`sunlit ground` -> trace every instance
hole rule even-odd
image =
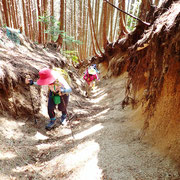
[[[98,103],[103,100],[103,99],[107,97],[107,93],[103,94],[102,96],[98,97],[95,99],[91,99],[90,102],[97,103]]]
[[[13,171],[17,173],[24,172],[28,169],[32,168],[34,170],[45,179],[47,179],[47,177],[54,177],[59,178],[63,176],[73,172],[73,174],[69,176],[70,177],[66,179],[81,180],[85,180],[83,179],[90,180],[97,180],[101,179],[102,175],[102,171],[100,167],[99,169],[98,162],[98,153],[100,149],[99,145],[95,141],[91,140],[93,141],[89,141],[80,144],[72,151],[56,156],[52,159],[51,160],[44,163],[40,163],[36,164],[36,167],[33,167],[33,165],[29,165],[27,166],[14,168]]]
[[[83,143],[77,144],[77,145],[72,151],[61,153],[50,160],[42,163],[38,162],[40,163],[26,165],[22,167],[17,166],[17,167],[13,169],[14,174],[15,173],[20,173],[28,171],[34,171],[40,175],[45,179],[48,177],[52,177],[52,173],[57,178],[63,176],[62,174],[68,174],[69,172],[73,172],[72,177],[70,174],[70,179],[85,180],[83,179],[90,180],[94,179],[92,180],[100,179],[102,176],[102,171],[100,167],[99,169],[98,162],[98,153],[100,149],[99,144],[93,140],[88,140],[90,141],[86,141]],[[104,128],[101,124],[96,124],[90,128],[81,132],[74,134],[75,140],[81,140],[90,136],[98,132]],[[58,146],[58,142],[55,143],[40,144],[36,146],[36,147],[38,151],[42,151],[54,148],[58,150],[62,147]],[[49,138],[43,135],[39,132],[38,131],[35,135],[35,140],[41,140]],[[15,154],[9,154],[9,158],[15,156]],[[8,153],[5,154],[8,156]],[[69,141],[69,139],[66,140]]]
[[[59,142],[57,141],[53,143],[38,143],[38,145],[34,146],[37,150],[37,152],[46,152],[46,155],[54,149],[58,152],[55,156],[49,160],[44,162],[38,162],[34,164],[29,163],[27,164],[28,160],[22,158],[22,164],[24,163],[27,165],[21,166],[17,165],[16,167],[12,169],[12,173],[26,173],[33,172],[34,176],[38,175],[45,179],[49,179],[46,177],[52,177],[52,173],[57,179],[63,176],[63,174],[68,174],[72,172],[72,175],[69,175],[70,179],[85,180],[83,179],[90,180],[94,180],[102,178],[102,171],[100,167],[99,169],[98,162],[98,154],[100,150],[99,144],[93,140],[87,140],[81,143],[78,143],[72,150],[62,153],[58,153],[62,146],[68,142],[72,137],[63,140],[63,142]],[[1,126],[0,128],[1,132],[1,136],[11,139],[10,140],[7,142],[11,144],[12,137],[15,140],[21,139],[22,141],[25,134],[19,129],[23,128],[24,123],[12,120],[2,119],[1,117]],[[15,163],[13,159],[23,156],[15,146],[14,148],[12,143],[12,148],[4,146],[0,146],[0,160],[8,160],[12,159],[12,162]],[[75,133],[74,136],[76,141],[82,140],[90,137],[103,129],[103,127],[100,123],[80,132]],[[38,131],[33,136],[29,138],[35,141],[46,140],[50,138]],[[61,130],[64,131],[64,134],[70,134],[71,132],[69,128],[65,128]],[[0,178],[5,179],[9,177],[4,174],[0,174]],[[33,154],[34,158],[37,154]],[[3,127],[7,127],[6,129]],[[18,145],[21,146],[21,144]]]
[[[90,128],[75,135],[75,139],[83,139],[83,138],[88,136],[94,133],[95,133],[103,128],[104,127],[100,124],[98,124]]]

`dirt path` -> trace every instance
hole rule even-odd
[[[101,82],[90,99],[86,99],[76,95],[72,95],[69,107],[70,111],[73,111],[76,115],[73,120],[73,128],[74,140],[69,126],[65,127],[60,126],[51,131],[47,132],[43,129],[47,119],[45,116],[40,119],[37,126],[28,120],[19,120],[0,118],[0,179],[5,180],[22,180],[82,180],[169,180],[178,180],[180,177],[172,162],[164,158],[148,145],[141,142],[138,137],[138,132],[132,128],[129,122],[129,117],[130,109],[122,110],[121,105],[124,95],[124,80],[119,78],[118,80],[109,81],[105,80]]]

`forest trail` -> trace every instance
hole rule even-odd
[[[87,99],[83,97],[77,97],[73,95],[70,100],[70,110],[74,105],[77,108],[72,110],[77,113],[72,123],[73,127],[74,140],[69,126],[64,127],[60,126],[50,131],[45,131],[44,126],[46,122],[44,118],[38,119],[38,124],[34,125],[34,121],[24,120],[5,119],[4,117],[0,117],[0,179],[7,180],[47,180],[123,180],[180,180],[178,172],[173,163],[162,156],[154,149],[147,144],[141,142],[139,138],[139,134],[138,130],[133,129],[129,120],[131,112],[130,108],[121,109],[121,105],[124,95],[126,76],[124,75],[117,79],[109,80],[102,80],[99,84],[97,88],[93,93],[91,98]]]

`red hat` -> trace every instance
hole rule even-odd
[[[43,68],[43,69],[39,71],[39,76],[41,77],[37,80],[37,84],[40,85],[48,85],[54,82],[56,79],[53,75],[51,70],[47,68]]]

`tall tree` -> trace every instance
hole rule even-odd
[[[141,20],[146,21],[147,13],[150,9],[151,7],[150,1],[142,1],[140,9],[140,19],[143,19]]]
[[[31,8],[31,0],[28,0],[27,4],[26,2],[26,8],[28,16],[27,17],[28,26],[29,34],[29,38],[33,40],[33,38],[32,31],[33,33],[32,28],[32,23],[33,25],[32,21]]]
[[[155,0],[155,5],[158,6],[160,0]]]
[[[6,0],[2,0],[3,8],[4,13],[6,22],[5,22],[8,27],[9,27],[10,24],[9,21],[8,13]]]
[[[84,42],[84,48],[83,53],[84,51],[84,56],[85,60],[89,55],[88,53],[88,49],[90,49],[91,45],[90,47],[87,45],[88,41],[87,42],[88,38],[88,32],[89,20],[89,16],[86,14],[88,14],[86,10],[85,11],[85,19],[86,17],[85,21],[85,25],[84,30],[85,28],[85,32],[84,36],[85,36],[84,40],[83,44]]]
[[[87,20],[88,16],[86,16],[86,10],[85,5],[86,7],[86,3],[84,0],[83,5],[83,12],[82,12],[83,14],[82,18],[83,17],[82,23],[83,21],[83,27],[82,32],[83,36],[82,40],[83,44],[81,45],[82,51],[82,59],[85,59],[86,55],[86,47],[85,49],[86,44],[87,32],[86,27],[87,29]]]
[[[121,12],[120,12],[119,16],[120,14],[119,28],[120,32],[119,33],[119,38],[123,37],[124,35],[128,33],[127,29],[126,28],[126,21],[125,14]],[[120,9],[125,10],[125,0],[120,0],[119,7]]]
[[[13,26],[12,22],[13,24],[12,20],[12,16],[11,13],[12,15],[11,8],[10,1],[8,1],[6,2],[7,6],[7,10],[9,11],[7,11],[9,19],[9,26],[12,27],[13,27]]]
[[[4,13],[3,6],[2,2],[0,2],[0,16],[1,26],[0,24],[1,28],[6,21]]]
[[[25,35],[28,36],[28,31],[27,24],[26,11],[24,0],[22,0],[22,3],[23,15],[24,27]]]
[[[37,41],[38,39],[38,34],[37,31],[38,33],[38,29],[37,26],[38,28],[37,14],[37,1],[36,0],[32,0],[31,7],[32,11],[32,15],[33,27],[32,34],[34,41]]]
[[[54,0],[51,0],[50,7],[50,14],[51,18],[50,16],[51,20],[51,27],[54,27],[54,20],[53,22],[54,18]],[[51,30],[53,31],[51,35],[51,42],[54,42],[54,28]]]
[[[77,9],[76,11],[77,7],[76,4],[76,0],[74,0],[74,5],[73,18],[74,22],[73,23],[73,31],[74,29],[73,34],[73,36],[76,40],[77,38],[77,18],[76,18],[78,14]],[[73,51],[75,49],[75,45],[73,42],[72,47],[73,45]]]
[[[79,18],[78,16],[79,21],[78,28],[77,39],[82,41],[82,35],[83,37],[82,30],[82,15],[83,1],[79,1],[78,4],[79,2]],[[80,45],[78,47],[78,56],[80,60],[82,59],[82,49]],[[81,61],[79,62],[81,63]]]
[[[18,13],[18,9],[17,2],[20,2],[16,0],[14,0],[14,5],[15,15],[17,26],[18,29],[20,26],[20,19],[19,21],[20,18]]]
[[[60,30],[63,30],[64,26],[64,0],[61,0],[60,3],[60,19],[59,17],[60,25]],[[62,47],[63,38],[61,34],[59,34],[57,41],[58,47],[62,48],[60,47]]]
[[[65,23],[64,24],[64,29],[66,33],[67,31],[67,22],[66,24],[67,20],[67,3],[65,0],[64,5],[64,19]],[[64,42],[64,49],[67,50],[67,44],[68,43]]]
[[[91,30],[91,36],[93,47],[94,52],[98,57],[98,54],[97,49],[101,54],[102,56],[102,53],[97,40],[95,31],[93,19],[92,14],[90,0],[88,0],[88,7],[89,17],[90,23],[89,21]]]
[[[17,25],[16,18],[17,17],[15,13],[14,2],[14,0],[11,0],[11,5],[10,3],[12,15],[13,26],[16,30],[17,29]]]
[[[47,4],[48,6],[47,0],[44,0],[43,3],[44,7],[43,12],[44,10],[44,17],[46,17],[46,19],[48,14],[47,11]],[[45,33],[44,42],[45,45],[47,42],[48,35],[49,34]],[[47,22],[45,22],[44,31],[45,32],[47,30],[48,26]]]
[[[99,28],[99,32],[98,30],[99,37],[100,47],[103,47],[103,42],[104,44],[103,39],[103,33],[104,25],[103,27],[104,23],[103,24],[104,20],[103,17],[104,11],[103,13],[103,8],[102,9],[101,7],[101,11],[99,25],[98,24]],[[104,5],[103,1],[101,4],[102,7],[104,6]]]
[[[42,44],[46,45],[45,44],[44,41],[45,33],[44,35],[45,28],[45,24],[43,23],[41,23],[42,35],[41,33],[42,39]],[[44,0],[41,0],[41,4],[40,8],[41,16],[44,17],[45,17],[45,14],[43,6],[44,8]]]
[[[104,50],[108,42],[107,37],[107,29],[106,31],[107,25],[107,3],[103,3],[103,44]]]
[[[38,34],[38,43],[41,44],[42,42],[42,31],[41,33],[42,29],[41,23],[39,20],[38,25],[38,29],[39,27]],[[40,3],[40,1],[38,0],[37,1],[38,15],[39,16],[41,16]]]

